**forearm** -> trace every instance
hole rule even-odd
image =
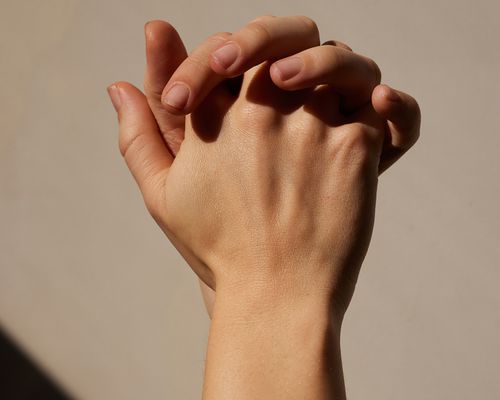
[[[208,345],[203,398],[207,400],[244,399],[285,399],[340,400],[345,399],[345,394],[340,353],[340,322],[336,322],[331,311],[328,299],[324,299],[315,293],[310,295],[298,294],[292,290],[283,291],[260,287],[248,288],[244,290],[224,290],[218,286]]]

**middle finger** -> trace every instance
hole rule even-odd
[[[279,87],[286,90],[298,90],[324,84],[330,85],[336,92],[345,97],[350,106],[360,106],[369,101],[373,90],[381,81],[381,71],[375,62],[369,58],[355,53],[339,46],[323,45],[305,50],[290,57],[275,62],[271,67],[270,73],[274,83]]]

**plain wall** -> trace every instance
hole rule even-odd
[[[343,330],[343,358],[349,399],[383,400],[468,399],[500,399],[499,359],[500,311],[500,225],[499,204],[500,94],[499,5],[498,1],[323,0],[317,1],[277,0],[231,1],[87,0],[1,1],[0,21],[0,97],[0,324],[69,391],[80,399],[192,399],[200,397],[208,323],[194,276],[148,215],[136,187],[117,150],[117,121],[104,88],[114,80],[128,80],[140,86],[144,68],[143,25],[149,19],[166,19],[176,26],[190,50],[215,31],[234,31],[258,15],[308,15],[318,22],[323,40],[343,40],[355,50],[376,60],[383,71],[383,81],[416,97],[423,111],[421,141],[380,179],[378,209],[373,240]]]

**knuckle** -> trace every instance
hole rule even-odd
[[[343,42],[336,40],[332,40],[335,44],[335,46],[342,48],[351,52],[353,52],[353,50],[350,46]]]
[[[208,60],[200,54],[191,54],[185,62],[189,65],[188,69],[193,69],[199,72],[206,71],[209,67]],[[184,79],[189,78],[193,76],[190,72]]]
[[[144,90],[149,102],[149,98],[157,99],[161,98],[162,93],[164,88],[164,85],[159,85],[150,81],[151,80],[147,79],[144,82]]]
[[[209,38],[209,40],[215,42],[221,42],[225,41],[231,37],[232,35],[232,33],[223,31],[212,34]]]
[[[293,136],[293,141],[297,148],[302,150],[307,149],[312,149],[317,147],[320,142],[321,144],[324,133],[322,129],[318,127],[318,125],[315,121],[309,124],[311,125],[305,129],[299,130],[299,132]]]
[[[122,132],[119,136],[119,144],[118,142],[120,152],[122,157],[126,158],[128,154],[132,151],[137,151],[137,146],[143,146],[143,144],[141,145],[142,137],[141,132],[136,130],[135,127],[131,127],[134,128],[129,130],[133,133],[123,134]]]
[[[366,58],[366,60],[370,70],[375,77],[375,80],[378,85],[381,81],[381,76],[382,78],[381,71],[378,65],[374,60],[370,58]]]
[[[322,46],[332,46],[336,47],[353,52],[352,48],[346,44],[340,41],[332,39],[331,39],[322,43]]]
[[[278,114],[270,107],[264,107],[256,103],[246,101],[238,106],[237,114],[245,130],[249,130],[257,132],[265,132],[267,127],[273,126],[278,118]]]
[[[245,29],[250,32],[250,33],[256,37],[256,40],[266,42],[270,41],[270,40],[272,36],[265,21],[261,20],[260,21],[256,21],[249,23]]]
[[[159,79],[155,77],[147,76],[144,80],[143,84],[144,92],[151,109],[153,110],[156,104],[155,103],[161,101],[161,98],[166,85],[168,83],[168,79]]]
[[[250,21],[249,24],[256,23],[267,23],[273,20],[277,17],[273,15],[264,15],[255,18]]]
[[[316,22],[312,19],[306,16],[298,16],[299,21],[301,21],[305,26],[308,31],[314,33],[319,39],[319,29]]]
[[[338,49],[334,46],[321,46],[316,49],[313,49],[309,52],[304,54],[309,54],[316,59],[313,61],[318,65],[328,65],[332,69],[338,65],[344,57],[342,53],[338,51]]]

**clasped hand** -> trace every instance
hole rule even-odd
[[[120,82],[110,86],[109,91],[120,118],[120,150],[142,193],[148,210],[197,275],[211,288],[230,293],[247,292],[258,298],[316,296],[331,300],[340,319],[348,304],[372,233],[378,175],[398,159],[417,140],[420,120],[418,105],[412,97],[380,83],[380,70],[371,59],[354,53],[347,45],[332,40],[321,46],[317,26],[307,17],[267,17],[256,19],[234,34],[216,33],[188,55],[175,29],[165,22],[155,21],[146,25],[147,67],[145,79],[145,95],[128,83]]]

